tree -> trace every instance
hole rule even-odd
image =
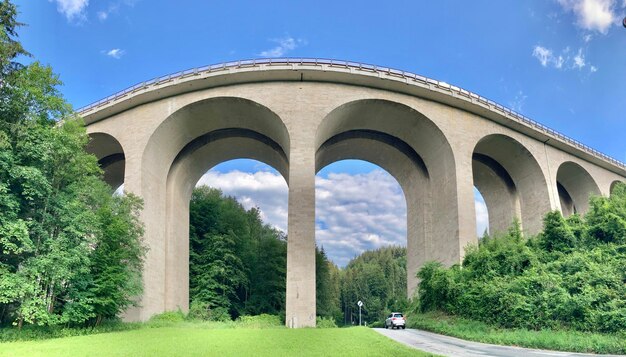
[[[209,308],[225,308],[233,318],[243,314],[259,314],[263,313],[278,314],[284,311],[286,278],[286,239],[283,234],[262,222],[258,209],[245,210],[233,197],[224,197],[220,191],[203,186],[193,190],[190,206],[190,302],[196,306],[207,304]]]
[[[91,256],[90,273],[91,283],[86,290],[90,296],[97,325],[104,319],[114,318],[129,307],[136,304],[135,299],[142,291],[141,273],[146,249],[142,243],[143,227],[138,220],[142,204],[141,200],[134,195],[120,196],[111,196],[109,190],[102,195],[105,202],[101,203],[98,213],[99,222],[101,229],[98,236]]]
[[[0,153],[0,322],[12,321],[20,327],[25,323],[44,325],[83,323],[96,316],[95,299],[116,298],[99,294],[92,284],[103,280],[93,268],[92,259],[103,258],[111,251],[102,250],[106,242],[127,236],[126,242],[138,248],[141,231],[137,209],[123,210],[121,206],[137,207],[137,199],[130,196],[116,198],[119,205],[116,209],[111,202],[112,190],[102,181],[102,173],[94,156],[84,152],[88,139],[83,123],[73,112],[58,90],[61,83],[50,67],[35,62],[26,66],[15,62],[17,56],[27,54],[16,38],[16,28],[20,25],[15,19],[17,12],[14,5],[6,0],[0,3]],[[123,263],[128,265],[117,279],[133,281],[141,270],[141,249],[129,250]],[[110,227],[104,218],[107,206],[116,215],[115,220],[128,222],[123,229],[118,229],[119,237],[113,237],[107,231]],[[125,298],[115,302],[119,308],[108,316],[113,316],[126,306]],[[140,289],[130,289],[128,293],[139,293]]]

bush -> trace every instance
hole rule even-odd
[[[384,322],[382,321],[376,321],[367,326],[369,327],[372,328],[383,328],[384,326]]]
[[[319,328],[336,328],[338,327],[334,319],[332,318],[323,317],[317,316],[316,319],[316,327]]]
[[[615,191],[625,196],[608,198],[598,197],[591,199],[591,211],[586,217],[574,216],[564,220],[559,212],[550,212],[545,216],[543,233],[526,240],[520,234],[519,227],[516,223],[506,235],[495,237],[486,237],[476,246],[468,248],[462,264],[447,268],[439,263],[431,262],[424,265],[417,275],[421,280],[418,290],[418,304],[410,310],[416,312],[439,311],[495,325],[501,327],[534,330],[574,330],[584,332],[615,333],[626,330],[626,237],[619,236],[626,232],[626,195],[626,189]]]
[[[191,320],[214,321],[221,322],[232,321],[229,313],[227,308],[222,307],[210,308],[209,304],[205,302],[199,301],[193,301],[190,305],[189,314],[188,312],[187,318]]]
[[[122,331],[137,329],[141,327],[142,323],[124,323],[118,320],[108,320],[102,322],[99,326],[94,327],[69,328],[58,326],[43,326],[29,325],[25,326],[20,330],[8,327],[4,328],[0,328],[0,342],[36,340],[88,335],[102,333]]]
[[[187,318],[193,320],[199,320],[208,321],[211,315],[208,303],[203,302],[199,301],[192,301],[190,305],[189,311],[187,317]]]
[[[236,321],[239,326],[249,328],[263,328],[284,327],[283,322],[278,315],[260,314],[262,315],[250,316],[244,315],[239,317]]]
[[[159,314],[152,316],[147,323],[149,327],[158,327],[167,326],[185,321],[186,316],[180,309],[176,311],[169,311]]]

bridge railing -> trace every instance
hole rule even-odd
[[[508,116],[523,124],[548,135],[559,139],[575,147],[626,170],[626,164],[612,157],[598,151],[578,141],[502,105],[465,89],[440,81],[429,78],[413,73],[401,70],[369,64],[342,60],[311,58],[270,58],[266,59],[256,59],[233,61],[199,67],[181,71],[158,77],[136,84],[77,110],[80,115],[97,108],[131,95],[136,92],[155,85],[160,85],[175,80],[198,75],[202,73],[211,73],[240,68],[279,65],[320,66],[328,66],[381,74],[396,77],[403,80],[416,82],[427,87],[449,92],[453,95],[463,97],[470,101],[474,101],[487,106],[491,109]]]

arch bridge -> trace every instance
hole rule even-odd
[[[80,110],[92,140],[87,148],[98,157],[108,183],[144,198],[145,241],[149,247],[144,269],[144,291],[139,307],[126,312],[126,320],[145,320],[154,314],[179,308],[188,310],[189,202],[193,187],[208,169],[228,159],[249,158],[269,164],[282,174],[289,186],[286,312],[286,324],[291,327],[315,326],[315,174],[326,165],[342,159],[362,159],[381,166],[397,179],[407,200],[407,273],[409,296],[417,286],[415,272],[425,261],[436,260],[448,265],[461,261],[465,245],[477,242],[473,187],[481,191],[489,212],[489,225],[492,233],[505,230],[516,217],[528,235],[541,230],[543,213],[557,209],[565,215],[587,211],[589,195],[608,195],[615,182],[626,181],[626,165],[491,101],[463,89],[411,73],[352,62],[311,59],[276,59],[231,62],[185,71],[141,83]]]

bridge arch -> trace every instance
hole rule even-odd
[[[343,61],[308,59],[272,59],[234,62],[194,69],[150,80],[97,102],[81,111],[89,131],[111,133],[123,147],[101,153],[96,144],[91,144],[99,159],[115,154],[124,154],[124,172],[107,167],[104,174],[123,178],[126,188],[144,199],[143,221],[146,226],[145,239],[150,249],[144,268],[145,289],[140,308],[125,317],[129,320],[146,320],[153,314],[186,306],[186,300],[170,291],[183,291],[187,278],[178,261],[189,258],[182,243],[187,237],[182,227],[188,216],[178,219],[179,207],[188,210],[187,196],[201,172],[219,161],[239,157],[253,158],[269,164],[282,173],[289,185],[289,233],[286,313],[288,326],[313,326],[315,322],[315,279],[314,272],[315,170],[341,158],[361,158],[383,167],[401,183],[407,203],[408,245],[415,241],[414,263],[426,258],[449,263],[459,262],[465,243],[477,241],[471,228],[474,209],[470,195],[473,182],[487,202],[492,231],[507,228],[512,218],[520,218],[526,232],[535,233],[541,229],[541,217],[545,212],[560,207],[556,184],[559,165],[568,160],[580,163],[592,176],[606,194],[613,180],[626,177],[625,165],[474,93],[449,84],[402,71]],[[108,145],[104,137],[95,141]]]
[[[165,222],[145,229],[157,242],[150,242],[151,249],[155,243],[161,249],[151,254],[162,254],[163,259],[156,259],[165,264],[161,267],[146,267],[146,272],[150,269],[161,270],[159,287],[164,306],[154,306],[156,310],[188,309],[189,287],[189,202],[194,187],[203,174],[214,166],[233,159],[244,158],[257,160],[275,168],[288,181],[289,134],[281,118],[265,106],[247,99],[235,97],[214,97],[188,104],[167,117],[151,135],[143,155],[142,164],[145,173],[143,185],[144,200],[150,202],[151,210],[143,213],[150,216],[149,222]],[[155,189],[155,181],[159,187]]]
[[[345,103],[329,112],[319,125],[316,135],[316,172],[334,162],[347,159],[364,160],[379,166],[391,174],[401,186],[407,203],[407,295],[412,296],[417,285],[416,273],[418,268],[428,260],[438,260],[448,263],[443,246],[450,244],[450,237],[454,237],[453,229],[457,223],[457,201],[455,185],[454,155],[446,137],[434,122],[418,111],[404,104],[387,100],[375,99],[363,99]],[[438,212],[439,216],[434,217],[432,212]]]
[[[472,156],[472,167],[474,184],[483,197],[488,210],[490,233],[505,232],[514,219],[518,218],[525,232],[532,234],[538,233],[542,227],[542,215],[551,209],[547,181],[537,161],[530,151],[518,141],[509,136],[501,134],[490,134],[480,139],[474,149]]]
[[[121,144],[116,138],[109,134],[101,132],[88,133],[90,140],[85,150],[95,155],[101,168],[104,172],[104,181],[111,186],[114,191],[124,183],[125,167],[126,163],[124,150]]]
[[[597,184],[590,174],[583,167],[576,163],[571,161],[565,161],[559,167],[557,173],[557,190],[562,214],[566,217],[572,214],[578,213],[583,214],[587,212],[589,207],[589,197],[592,195],[600,195],[601,193]]]

